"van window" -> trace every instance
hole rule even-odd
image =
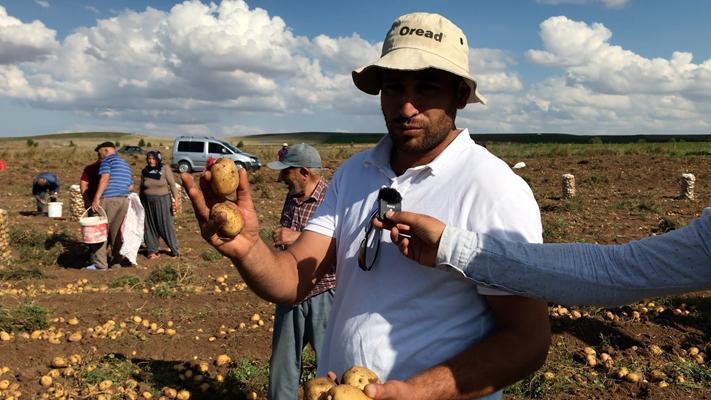
[[[178,145],[178,152],[185,152],[204,153],[204,142],[181,141]]]
[[[230,154],[231,152],[226,148],[222,145],[217,143],[209,142],[208,145],[208,153],[213,154]]]

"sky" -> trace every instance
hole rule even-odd
[[[359,92],[352,83],[351,70],[378,59],[386,32],[397,16],[416,11],[436,12],[450,19],[466,33],[470,47],[469,66],[488,105],[471,104],[459,112],[456,125],[476,133],[562,133],[598,135],[633,134],[711,134],[711,1],[613,0],[400,1],[266,0],[167,1],[159,0],[0,0],[0,137],[82,131],[115,131],[172,136],[187,134],[225,136],[312,131],[359,132],[385,132],[378,97]]]

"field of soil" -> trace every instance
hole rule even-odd
[[[166,253],[152,261],[139,254],[138,266],[100,272],[82,270],[87,261],[77,222],[32,215],[31,181],[36,172],[51,171],[60,176],[65,217],[69,215],[67,186],[77,183],[83,166],[94,159],[90,144],[41,141],[39,146],[28,148],[24,141],[0,143],[0,157],[8,166],[0,175],[0,208],[8,211],[12,258],[9,266],[0,267],[0,399],[160,398],[203,398],[265,398],[270,351],[273,305],[257,298],[246,286],[233,266],[201,240],[188,202],[175,221],[182,255],[174,259]],[[531,185],[541,208],[546,242],[575,241],[605,243],[621,243],[683,226],[711,204],[711,143],[688,143],[612,145],[541,145],[489,144],[488,149],[512,165],[523,160],[527,166],[516,171]],[[650,399],[711,399],[711,291],[679,297],[652,299],[618,308],[579,308],[550,304],[550,319],[554,335],[547,362],[536,374],[506,389],[506,398],[587,399],[645,398]],[[249,175],[265,239],[276,225],[286,190],[276,181],[276,173],[265,168]],[[342,160],[370,145],[317,145],[325,162],[325,175],[329,177]],[[678,200],[680,174],[688,172],[696,174],[695,200]],[[564,172],[576,175],[577,197],[561,199],[560,177]],[[258,154],[266,162],[273,158],[279,146],[247,144],[244,150]],[[127,156],[136,176],[144,164],[142,157]],[[307,350],[304,378],[313,375],[313,354]]]

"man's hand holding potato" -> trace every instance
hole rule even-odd
[[[193,205],[193,209],[201,231],[203,238],[225,256],[236,259],[242,259],[248,255],[259,239],[259,223],[250,192],[247,172],[243,169],[238,169],[239,183],[235,192],[236,200],[226,199],[235,205],[244,219],[244,225],[239,235],[231,239],[221,237],[218,233],[221,226],[226,222],[223,215],[218,215],[215,219],[210,219],[210,210],[214,205],[225,201],[222,197],[215,193],[212,187],[212,174],[207,168],[199,180],[199,184],[195,183],[191,173],[181,173],[181,179]]]
[[[386,229],[390,230],[392,240],[399,248],[403,255],[423,265],[431,267],[435,266],[436,262],[436,257],[440,239],[445,228],[445,224],[437,219],[426,215],[402,211],[400,212],[388,211],[386,215],[387,220],[381,221],[377,218],[373,218],[373,225],[377,228]]]

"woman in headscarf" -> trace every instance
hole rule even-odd
[[[173,174],[169,167],[162,164],[162,157],[160,151],[149,151],[146,156],[146,165],[142,171],[141,177],[140,196],[145,212],[145,228],[144,239],[147,249],[146,255],[148,259],[154,259],[159,257],[159,240],[161,237],[169,247],[173,256],[179,256],[178,244],[173,217],[172,209],[177,209],[179,198]]]

